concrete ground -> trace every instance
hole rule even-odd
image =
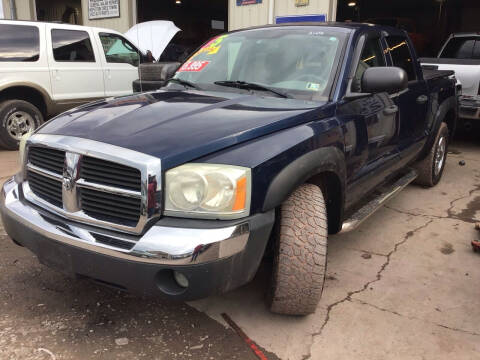
[[[480,218],[480,140],[456,141],[451,147],[443,179],[439,185],[432,189],[410,186],[352,233],[329,238],[328,276],[323,297],[315,314],[305,317],[287,317],[270,314],[264,304],[264,294],[268,281],[268,264],[263,265],[253,283],[231,293],[185,304],[143,299],[109,290],[84,281],[73,281],[39,264],[30,252],[13,244],[1,228],[0,285],[0,358],[7,359],[256,359],[248,347],[223,321],[221,313],[226,312],[255,341],[263,348],[268,359],[478,359],[480,355],[480,255],[472,252],[469,241],[480,236],[473,226]],[[0,152],[0,178],[4,179],[15,172],[15,153]]]

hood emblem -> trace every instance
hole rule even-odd
[[[74,181],[73,177],[69,174],[68,176],[63,178],[63,187],[66,189],[64,190],[70,191],[72,190],[74,185]]]

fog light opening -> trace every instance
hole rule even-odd
[[[189,282],[186,276],[180,272],[176,271],[174,271],[174,278],[176,282],[180,287],[184,288],[188,288],[189,284]]]

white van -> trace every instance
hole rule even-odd
[[[54,23],[0,20],[0,146],[9,149],[16,149],[23,134],[38,127],[44,120],[58,113],[86,102],[101,98],[123,95],[132,93],[132,81],[138,78],[138,65],[144,57],[140,51],[120,33],[109,29]]]

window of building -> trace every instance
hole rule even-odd
[[[33,62],[39,60],[39,29],[35,26],[16,25],[6,24],[0,24],[0,61],[4,62],[9,61]]]
[[[387,52],[391,55],[394,66],[399,67],[405,70],[408,76],[409,81],[416,79],[416,75],[415,68],[413,62],[411,53],[406,38],[402,36],[391,36],[387,38],[388,47]]]
[[[140,61],[140,57],[138,52],[136,48],[124,38],[118,35],[114,34],[105,33],[101,33],[100,38],[107,63],[123,63],[130,64],[136,67]]]
[[[73,30],[53,29],[51,33],[52,37],[53,54],[56,61],[79,62],[94,62],[95,58],[91,42],[88,33],[84,31]]]

